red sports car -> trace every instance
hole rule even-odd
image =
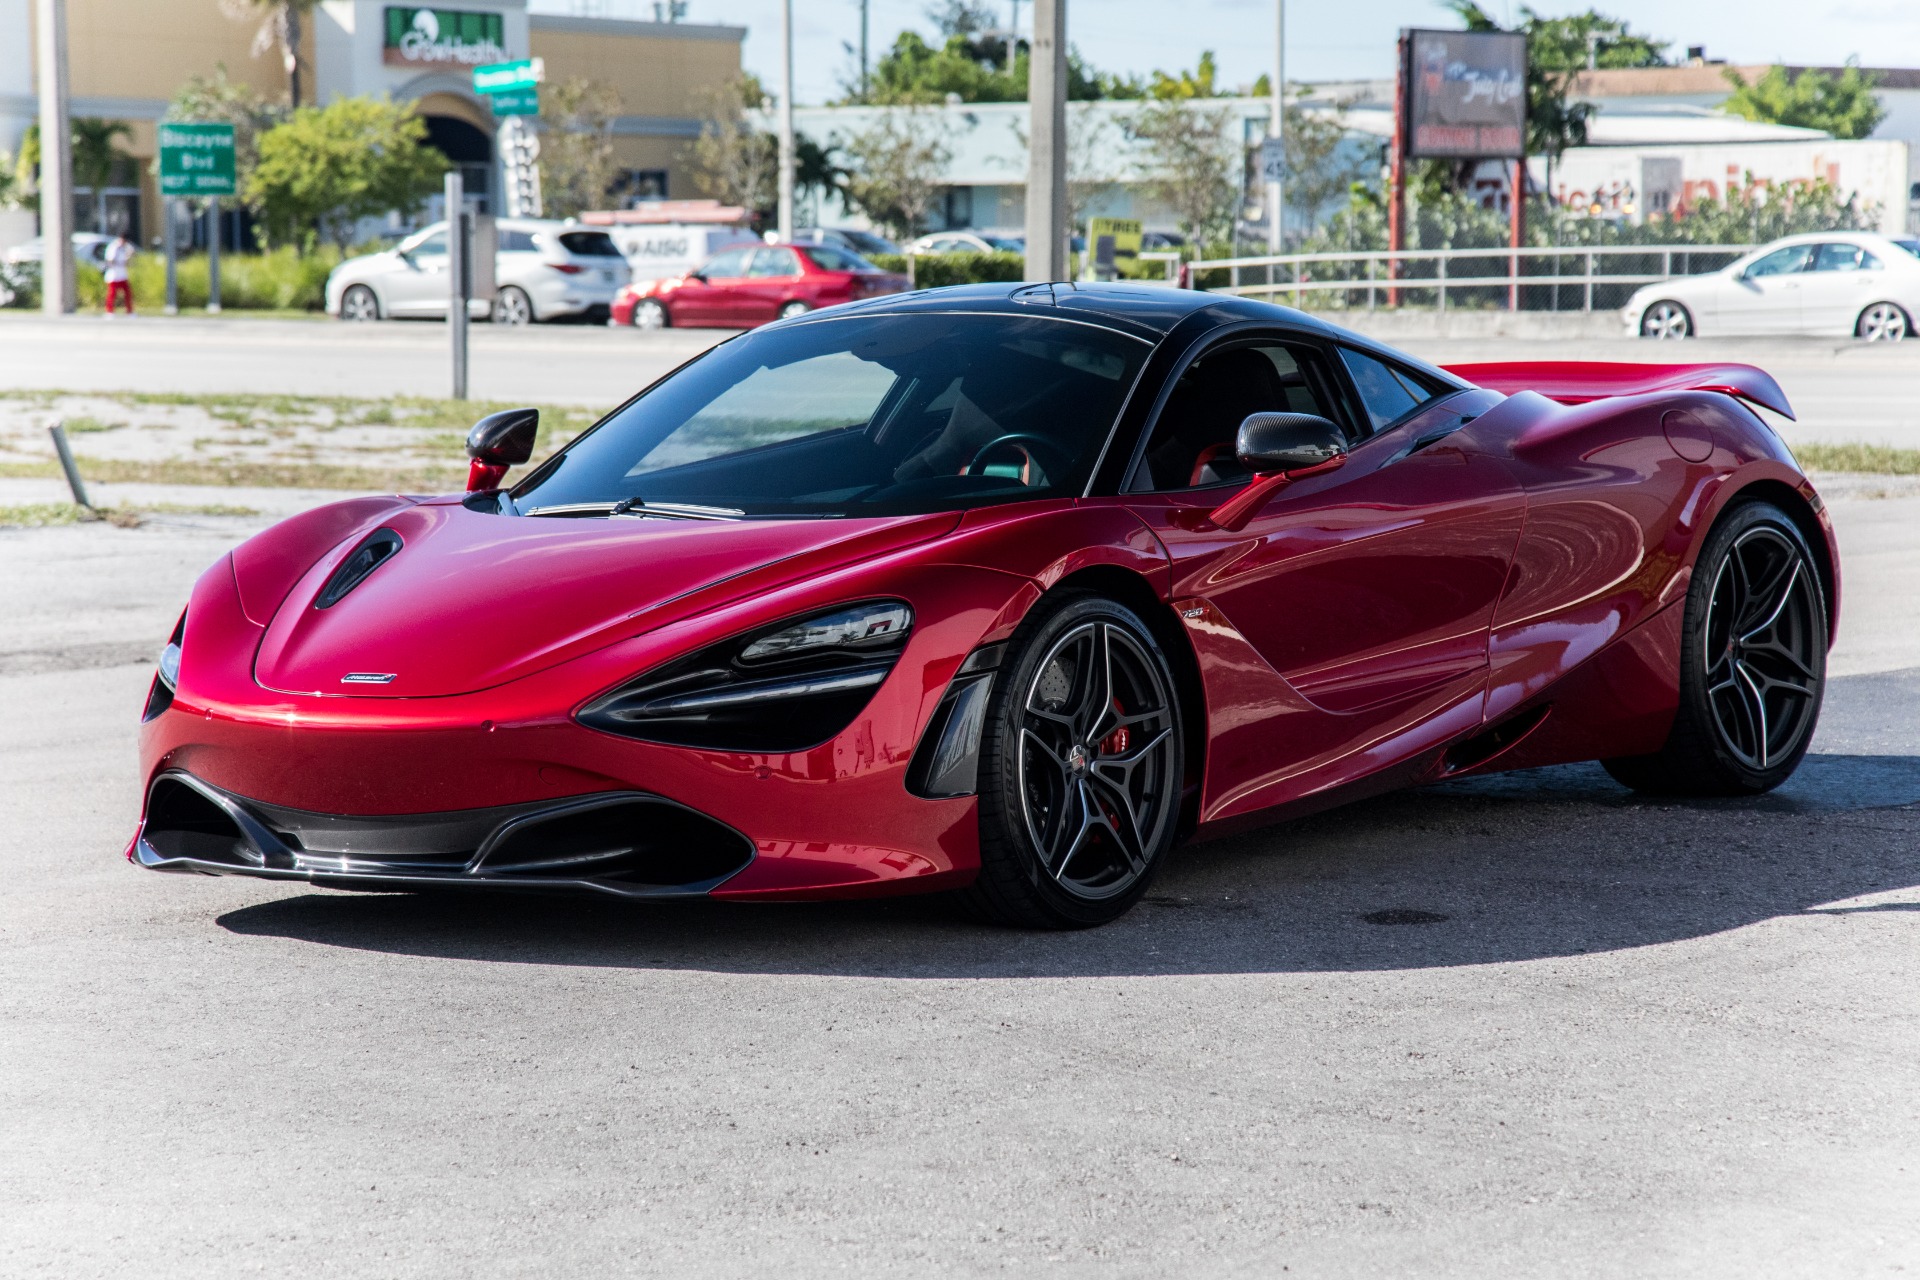
[[[721,253],[686,275],[633,283],[617,293],[612,309],[613,322],[650,330],[669,326],[750,328],[832,305],[902,292],[911,286],[906,276],[881,270],[856,254],[831,244],[746,246]]]
[[[789,899],[952,889],[993,918],[1024,926],[1075,927],[1111,920],[1135,902],[1176,843],[1437,779],[1591,758],[1642,791],[1722,795],[1764,792],[1793,773],[1815,728],[1839,594],[1837,549],[1819,496],[1753,406],[1789,412],[1775,381],[1748,365],[1498,364],[1436,369],[1304,314],[1262,303],[1154,287],[1038,285],[927,291],[786,321],[719,345],[643,391],[509,488],[504,474],[533,455],[536,410],[493,415],[473,430],[470,493],[344,500],[287,521],[245,543],[201,577],[165,649],[140,732],[146,804],[128,856],[148,867],[360,887],[568,887],[624,896]]]

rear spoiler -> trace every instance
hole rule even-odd
[[[1730,395],[1794,420],[1794,416],[1782,387],[1768,374],[1754,366],[1732,363],[1667,364],[1545,361],[1445,365],[1446,371],[1479,386],[1509,394],[1531,390],[1565,404],[1582,404],[1604,398],[1676,391],[1711,391]]]

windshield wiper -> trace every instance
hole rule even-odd
[[[592,502],[585,503],[557,504],[526,509],[521,514],[528,516],[580,517],[612,514],[619,504],[612,502]]]
[[[732,520],[744,518],[747,514],[744,509],[684,503],[650,502],[636,495],[614,505],[608,513],[613,517],[690,519],[695,520]]]

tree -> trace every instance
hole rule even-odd
[[[759,213],[774,207],[777,197],[778,140],[759,124],[760,115],[771,107],[771,98],[757,77],[744,73],[720,85],[700,91],[701,133],[691,146],[692,167],[700,189],[709,197]]]
[[[1176,99],[1155,101],[1138,110],[1127,129],[1146,149],[1146,193],[1172,208],[1180,229],[1197,241],[1230,237],[1240,193],[1233,178],[1241,159],[1227,140],[1232,115],[1228,109],[1200,110]]]
[[[607,85],[581,78],[571,78],[543,92],[539,117],[544,128],[539,159],[544,209],[547,217],[566,218],[604,205],[618,171],[612,145],[612,123],[620,108],[619,95]]]
[[[1108,193],[1115,184],[1111,174],[1114,151],[1112,123],[1089,103],[1078,103],[1069,108],[1067,115],[1066,167],[1067,171],[1067,211],[1069,225],[1082,227],[1089,207]],[[1025,121],[1015,120],[1012,127],[1023,151],[1031,146]]]
[[[1308,109],[1301,100],[1287,105],[1284,112],[1285,164],[1285,194],[1288,205],[1304,213],[1309,229],[1319,225],[1321,210],[1349,193],[1354,183],[1364,177],[1370,165],[1348,145],[1347,102],[1336,102],[1331,109]],[[1303,88],[1298,94],[1303,99],[1309,91]]]
[[[845,142],[841,148],[851,161],[843,188],[847,199],[873,221],[903,240],[921,234],[952,154],[943,137],[944,125],[937,115],[917,108],[905,107],[880,113],[872,125]]]
[[[258,16],[262,19],[251,48],[252,57],[259,57],[277,48],[281,53],[289,85],[289,108],[298,110],[301,103],[299,67],[299,47],[301,22],[318,8],[322,0],[221,0],[222,7],[229,17],[246,19]]]
[[[303,107],[259,138],[257,162],[243,196],[259,210],[268,238],[310,250],[321,234],[329,237],[344,251],[353,241],[359,220],[394,213],[411,214],[439,185],[448,163],[440,153],[425,144],[426,126],[409,108],[371,97],[340,98],[323,108]]]
[[[1861,70],[1857,59],[1850,59],[1838,77],[1812,68],[1791,74],[1784,66],[1774,65],[1751,83],[1731,67],[1722,72],[1734,90],[1723,105],[1726,111],[1750,120],[1822,130],[1840,139],[1867,138],[1888,115],[1876,94],[1878,76]]]
[[[990,5],[948,0],[927,11],[941,34],[937,46],[912,29],[901,32],[873,68],[865,88],[856,83],[846,85],[844,101],[886,104],[939,103],[954,95],[967,102],[1023,101],[1027,96],[1030,51],[1027,42],[1015,40],[1011,51]],[[1068,50],[1068,99],[1139,98],[1144,90],[1137,81],[1100,72],[1088,66],[1076,50]]]
[[[213,76],[193,76],[173,95],[163,119],[172,122],[210,122],[232,124],[235,132],[236,186],[243,190],[257,161],[259,136],[286,118],[286,109],[267,103],[252,85],[231,80],[223,63],[217,65]]]
[[[1213,51],[1205,50],[1200,54],[1195,70],[1170,74],[1157,70],[1151,73],[1147,89],[1148,97],[1162,101],[1174,101],[1221,96],[1216,85],[1217,65]]]
[[[124,122],[78,116],[70,121],[72,136],[72,163],[75,186],[90,188],[93,194],[96,230],[102,236],[109,231],[104,188],[111,184],[115,168],[129,157],[116,145],[116,139],[131,138],[131,130]]]

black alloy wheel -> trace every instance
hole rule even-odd
[[[1639,791],[1672,795],[1751,795],[1773,789],[1793,774],[1811,741],[1823,697],[1829,627],[1821,575],[1803,534],[1785,513],[1768,503],[1748,501],[1727,512],[1710,535],[1696,566],[1685,606],[1679,706],[1667,744],[1653,755],[1606,761],[1605,766],[1616,779]]]
[[[1183,780],[1183,725],[1169,664],[1150,631],[1129,609],[1101,596],[1070,594],[1029,618],[1011,644],[997,681],[982,745],[980,785],[981,873],[962,898],[979,913],[1003,924],[1035,928],[1083,928],[1117,919],[1142,896],[1174,840]]]

